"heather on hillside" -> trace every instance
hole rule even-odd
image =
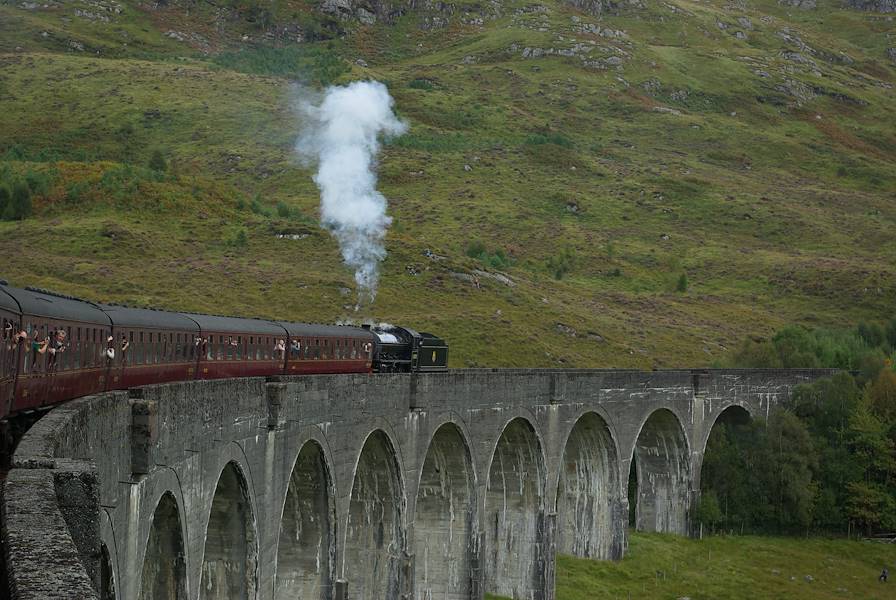
[[[772,0],[604,4],[556,0],[489,3],[334,3],[315,0],[139,3],[101,1],[0,5],[0,249],[4,278],[17,285],[36,285],[89,298],[184,310],[329,322],[370,318],[433,331],[450,340],[452,366],[663,367],[720,364],[747,350],[758,364],[783,366],[781,349],[804,335],[796,329],[742,351],[741,341],[751,335],[766,338],[786,324],[824,329],[890,320],[894,311],[896,190],[896,57],[888,16],[826,0],[794,6]],[[336,242],[323,227],[313,168],[297,161],[294,150],[305,122],[295,109],[296,88],[314,93],[363,79],[385,84],[408,131],[383,143],[374,168],[391,217],[376,302],[362,314],[354,313],[357,286]],[[853,342],[837,338],[839,364],[861,370]],[[809,353],[825,365],[832,339],[821,337]]]

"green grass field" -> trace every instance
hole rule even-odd
[[[755,599],[889,599],[895,596],[896,579],[887,584],[878,583],[878,576],[885,565],[892,573],[896,560],[896,549],[890,544],[837,540],[760,537],[751,536],[711,537],[702,540],[688,539],[670,535],[633,533],[625,559],[617,562],[594,561],[566,556],[557,557],[556,600],[625,599],[673,599],[686,597],[694,600]]]
[[[270,30],[211,4],[170,2],[161,7],[103,2],[36,5],[0,4],[0,177],[37,171],[49,182],[24,222],[0,222],[0,275],[19,285],[37,285],[93,299],[189,310],[314,321],[373,318],[440,333],[450,341],[452,366],[698,367],[721,359],[748,334],[767,334],[787,322],[833,325],[891,317],[896,286],[896,106],[892,101],[896,67],[885,55],[892,26],[880,15],[849,11],[828,0],[808,13],[763,0],[739,8],[725,1],[650,3],[594,18],[557,1],[502,3],[501,13],[451,2],[486,14],[481,24],[449,14],[446,27],[421,28],[429,13],[409,12],[390,25],[351,26],[345,38],[295,45],[278,33],[314,19],[311,1],[278,2]],[[312,86],[365,78],[386,82],[411,130],[385,147],[379,162],[380,188],[390,200],[391,227],[377,303],[355,314],[352,275],[341,263],[336,242],[316,225],[318,196],[310,171],[296,161],[292,148],[302,125],[292,108],[298,79]],[[498,266],[466,255],[476,240],[509,258]],[[480,290],[463,278],[476,270],[506,273],[513,286],[483,275]],[[161,177],[145,168],[154,150],[162,151],[170,167]]]

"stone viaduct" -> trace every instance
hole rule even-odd
[[[541,371],[472,370],[430,375],[346,375],[195,382],[161,385],[79,399],[50,411],[21,441],[6,480],[2,505],[7,564],[12,598],[189,599],[479,600],[487,593],[529,600],[553,599],[556,552],[598,559],[619,559],[625,551],[630,506],[638,529],[688,534],[690,508],[697,498],[704,447],[714,423],[727,410],[763,417],[788,397],[794,386],[832,373],[820,370]],[[638,484],[636,497],[628,498],[627,484],[633,464]]]

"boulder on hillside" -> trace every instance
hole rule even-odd
[[[888,48],[886,51],[888,57],[892,62],[896,63],[896,47],[892,47],[894,48]]]

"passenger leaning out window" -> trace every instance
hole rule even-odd
[[[122,334],[121,337],[120,349],[121,353],[121,359],[123,365],[127,362],[127,351],[129,348],[129,341],[125,334]]]
[[[67,348],[66,335],[66,330],[60,329],[51,334],[49,345],[47,351],[49,355],[48,364],[48,370],[54,369],[56,366],[61,355]]]

